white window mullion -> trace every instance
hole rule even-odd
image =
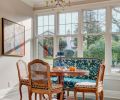
[[[54,53],[54,58],[55,58],[58,51],[59,51],[58,47],[59,49],[58,44],[59,41],[58,40],[59,28],[59,13],[56,13],[55,16],[55,27],[56,25],[55,29],[54,42],[54,51],[53,55]]]
[[[78,53],[78,57],[83,57],[83,10],[80,10],[78,14],[78,21],[79,19],[78,24],[78,38],[77,36],[78,40],[78,50],[77,48]]]
[[[106,12],[106,26],[105,39],[105,60],[106,70],[106,74],[109,74],[111,70],[112,62],[112,47],[111,38],[111,34],[112,24],[111,26],[112,22],[112,12],[111,7],[107,7]]]
[[[35,34],[33,34],[33,45],[34,43],[33,48],[33,52],[34,50],[33,55],[33,59],[36,58],[38,58],[38,42],[37,44],[38,41],[36,37],[38,34],[38,15],[34,15],[34,24],[33,22],[34,26],[34,30],[33,30]]]

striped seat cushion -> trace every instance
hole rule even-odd
[[[79,82],[81,83],[77,83],[76,82],[75,87],[80,88],[95,88],[96,87],[96,83],[92,82]]]

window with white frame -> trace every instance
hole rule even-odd
[[[67,13],[60,13],[59,16],[59,41],[58,45],[59,51],[60,51],[64,52],[64,56],[67,57],[76,57],[77,55],[77,37],[74,35],[78,34],[78,12],[71,12]]]
[[[112,8],[112,72],[116,72],[115,73],[117,72],[120,73],[120,7],[116,7]]]
[[[75,34],[79,33],[78,32],[78,12],[73,12],[71,13],[63,13],[59,14],[59,34],[62,35]]]
[[[59,46],[59,51],[63,51],[64,52],[64,56],[67,57],[77,57],[77,38],[75,37],[67,36],[65,37],[59,37],[59,44],[58,48]]]
[[[88,10],[84,11],[84,23],[83,21],[84,25],[84,30],[83,28],[84,33],[90,33],[88,34],[93,33],[101,33],[105,32],[105,20],[106,10],[104,9],[99,9],[97,10]]]
[[[55,18],[54,18],[55,16],[51,14],[51,15],[38,16],[37,19],[38,20],[37,23],[38,27],[37,28],[37,33],[38,31],[37,36],[37,40],[38,56],[40,59],[44,59],[45,60],[50,61],[50,63],[51,63],[53,59],[54,45],[54,40],[55,30],[55,26],[54,21],[55,23]]]
[[[112,64],[112,72],[116,72],[120,73],[120,56],[119,58],[120,52],[120,7],[115,7],[110,10],[110,9],[98,9],[86,10],[82,10],[83,12],[83,14],[79,16],[79,12],[76,11],[74,12],[56,13],[55,15],[51,14],[40,16],[37,17],[38,22],[37,26],[38,28],[37,30],[38,34],[36,35],[40,36],[37,38],[38,50],[39,59],[40,58],[44,58],[45,60],[47,59],[51,63],[53,59],[53,55],[56,55],[58,51],[63,51],[66,58],[67,57],[77,57],[78,53],[78,52],[82,54],[81,55],[83,54],[83,57],[91,57],[98,58],[102,60],[105,60],[105,45],[112,45],[110,47],[112,55],[112,60],[110,57],[110,60]],[[106,19],[108,14],[106,14],[106,10],[109,10],[112,12],[112,16],[111,16],[107,18],[112,18],[112,23],[108,22],[105,21],[107,21]],[[107,32],[106,23],[110,23],[108,24],[111,25],[111,32],[113,33],[105,33]],[[108,41],[110,41],[109,39],[107,40],[105,36],[104,38],[104,34],[111,36],[111,43],[109,44]],[[80,27],[79,28],[79,19],[84,21],[80,25],[84,25]],[[55,26],[55,16],[57,20]],[[82,30],[82,33],[78,33],[81,31],[79,30]],[[81,49],[80,52],[79,52],[78,48]],[[59,29],[57,30],[55,32],[55,29]],[[82,34],[83,35],[78,35],[78,34]],[[58,25],[58,28],[54,28],[57,27]],[[79,41],[80,43],[80,44],[78,43]],[[84,17],[79,17],[82,16]],[[83,29],[79,29],[80,28],[81,28]],[[57,32],[59,33],[54,33]],[[83,40],[78,40],[81,39]]]
[[[83,57],[91,57],[98,58],[102,60],[104,60],[105,56],[105,44],[104,37],[102,33],[106,32],[105,31],[105,26],[106,20],[105,22],[106,14],[106,10],[104,9],[100,9],[96,10],[88,10],[84,11],[84,20],[83,24],[84,24],[83,28],[84,26],[83,30],[84,34],[83,41]]]
[[[41,35],[41,34],[44,35],[54,35],[55,31],[54,30],[55,25],[54,24],[54,15],[47,15],[43,16],[38,16],[38,34]]]

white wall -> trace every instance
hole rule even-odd
[[[26,39],[25,48],[25,57],[14,57],[2,56],[1,54],[0,59],[0,89],[6,88],[8,87],[8,83],[9,81],[9,85],[12,86],[17,83],[18,79],[17,71],[16,66],[16,61],[19,59],[23,59],[27,62],[31,59],[32,55],[32,33],[33,35],[32,28],[32,24],[33,18],[32,20],[33,14],[33,9],[19,0],[0,0],[0,23],[2,17],[10,20],[21,24],[25,26],[25,41]],[[1,44],[2,40],[1,42],[1,36],[2,38],[1,33],[2,35],[1,28],[1,22],[0,25],[0,53],[2,49]]]

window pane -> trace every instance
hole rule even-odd
[[[120,7],[115,7],[117,8],[113,8],[112,11],[112,32],[120,32]]]
[[[43,26],[43,16],[39,16],[38,19],[38,26]]]
[[[77,57],[77,38],[73,37],[60,37],[59,40],[59,51],[63,51],[66,58],[67,57]]]
[[[71,34],[71,24],[67,24],[69,25],[66,25],[66,32],[67,34]]]
[[[72,21],[71,16],[72,18],[71,13],[66,13],[66,24],[68,24],[72,23]]]
[[[112,72],[116,72],[120,73],[120,35],[117,35],[113,34],[112,37]]]
[[[78,12],[74,12],[76,13],[72,13],[72,23],[78,23]]]
[[[54,26],[49,26],[49,34],[54,34]]]
[[[49,31],[48,26],[44,26],[44,34],[48,35]]]
[[[66,13],[58,15],[60,16],[60,17],[59,21],[60,19],[59,23],[60,21],[59,28],[59,34],[61,35],[74,34],[78,33],[78,12],[74,12],[70,13]]]
[[[90,36],[84,36],[84,42],[83,46],[84,48],[83,57],[90,57],[97,58],[103,60],[104,60],[105,56],[105,44],[104,37],[101,35],[95,35],[97,36],[93,35],[95,36],[92,35]]]
[[[77,34],[78,32],[78,24],[72,24],[72,34]]]
[[[85,33],[98,33],[105,32],[105,22],[106,10],[105,9],[102,9],[98,10],[92,10],[84,11],[84,30],[83,28],[84,32]]]
[[[38,16],[38,26],[43,26],[43,16]]]
[[[48,16],[44,16],[44,25],[48,25]]]
[[[65,14],[60,14],[60,18],[59,21],[60,19],[59,23],[61,24],[65,24]]]
[[[61,35],[65,35],[66,31],[65,30],[65,25],[60,25],[60,30],[59,28],[60,34]]]
[[[54,25],[54,15],[50,15],[49,18],[49,25]]]
[[[44,16],[38,16],[38,26],[39,24],[38,29],[38,34],[46,35],[50,35],[48,34],[53,35],[55,34],[54,27],[55,27],[54,24],[54,15],[48,15]],[[42,24],[41,25],[41,23],[42,23]]]
[[[43,27],[38,27],[38,34],[43,34]]]
[[[51,65],[53,61],[53,43],[54,45],[53,41],[53,37],[41,37],[43,38],[39,38],[38,41],[38,54],[39,58],[45,60],[46,61]]]

